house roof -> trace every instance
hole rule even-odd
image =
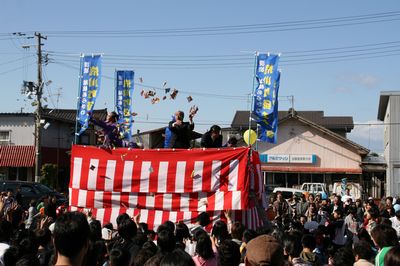
[[[76,109],[53,109],[43,108],[42,110],[41,117],[61,121],[74,124],[76,121],[76,113],[77,113]],[[105,120],[107,116],[107,108],[103,109],[94,110],[92,115],[96,118],[100,120]],[[17,116],[26,117],[28,116],[33,117],[36,115],[33,113],[28,113],[17,112],[13,113],[0,113],[0,116],[10,116],[14,117]]]
[[[50,109],[44,108],[46,109],[42,109],[42,117],[52,119],[69,123],[75,123],[76,121],[77,112],[76,109]],[[97,119],[101,120],[105,120],[107,116],[107,108],[103,109],[93,110],[93,116]]]
[[[384,121],[385,116],[388,103],[390,96],[400,96],[400,91],[382,91],[380,94],[379,105],[378,109],[378,113],[377,117],[380,121]]]
[[[370,151],[370,150],[334,132],[330,130],[323,126],[319,125],[316,123],[301,116],[294,113],[295,114],[290,114],[288,115],[284,118],[280,120],[279,119],[279,123],[282,123],[290,119],[296,119],[301,122],[307,124],[312,127],[320,131],[321,131],[337,140],[352,147],[357,150],[360,155],[366,156]]]
[[[350,132],[354,128],[354,124],[352,116],[324,116],[324,111],[295,111],[296,114],[304,118],[328,129],[337,131],[339,130],[343,130],[346,132]],[[231,128],[245,128],[249,126],[249,119],[250,111],[237,111],[231,124]],[[278,119],[281,120],[291,114],[291,110],[287,111],[278,111]],[[251,125],[252,127],[256,127],[256,123],[252,120]]]

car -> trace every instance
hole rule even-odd
[[[6,192],[12,190],[15,195],[16,190],[18,187],[21,189],[22,203],[22,207],[25,208],[29,207],[30,200],[34,200],[38,201],[42,198],[46,196],[55,196],[57,199],[56,205],[58,206],[66,202],[68,200],[63,195],[56,191],[50,188],[43,184],[34,182],[22,181],[4,180],[0,182],[0,192]]]
[[[273,193],[281,192],[284,199],[290,199],[294,195],[299,198],[300,198],[304,195],[306,195],[306,191],[299,189],[292,188],[280,187],[276,187],[273,191]]]
[[[327,199],[329,196],[329,194],[324,183],[303,183],[301,187],[301,189],[307,192],[307,194],[311,194],[315,195],[320,194],[322,199]]]

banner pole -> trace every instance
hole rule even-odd
[[[81,95],[82,79],[82,72],[81,74],[83,59],[84,55],[85,54],[81,53],[80,58],[79,76],[78,89],[77,106],[76,117],[75,126],[74,143],[75,144],[77,144],[77,131],[78,125],[79,107]]]
[[[249,132],[248,143],[250,143],[250,139],[251,135],[250,133],[251,127],[251,118],[252,110],[254,102],[254,98],[255,84],[256,74],[257,62],[258,52],[255,52],[254,67],[253,81],[252,86],[252,91],[250,97],[251,95],[251,103],[249,113],[249,129],[248,127]],[[251,147],[251,144],[250,145]]]

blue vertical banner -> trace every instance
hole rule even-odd
[[[255,117],[257,122],[261,127],[260,140],[272,143],[276,143],[276,137],[278,118],[278,112],[277,108],[278,102],[278,98],[279,80],[280,76],[278,69],[279,55],[262,54],[258,54],[255,75],[257,82],[257,87],[255,88],[253,109],[252,113]]]
[[[261,129],[260,140],[263,141],[276,144],[277,140],[277,134],[279,118],[278,115],[278,97],[281,73],[279,71],[278,73],[276,81],[275,79],[274,89],[272,95],[273,114],[267,115],[266,119],[266,123],[260,122]]]
[[[80,59],[82,60],[81,64],[80,77],[81,75],[80,89],[78,103],[78,113],[77,120],[80,125],[80,131],[76,134],[78,135],[82,134],[88,127],[89,113],[92,112],[100,89],[101,73],[101,55],[91,55],[89,56],[84,56]]]
[[[132,121],[132,98],[134,87],[134,71],[129,71],[126,70],[122,71],[116,71],[116,94],[115,103],[117,112],[119,116],[120,132],[122,138],[128,141],[132,140],[131,139]]]

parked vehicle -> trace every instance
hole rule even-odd
[[[329,192],[328,192],[324,183],[303,183],[301,187],[301,189],[305,191],[309,194],[314,194],[312,195],[320,194],[322,199],[327,199],[329,196]]]
[[[40,183],[33,182],[19,181],[14,181],[9,180],[5,181],[0,181],[0,192],[6,192],[12,190],[15,196],[16,191],[18,187],[21,189],[22,202],[22,206],[25,208],[29,206],[30,201],[33,199],[37,201],[46,196],[56,196],[57,200],[57,206],[62,204],[66,202],[66,198],[62,194]]]
[[[363,194],[363,190],[361,185],[358,183],[351,182],[347,182],[346,187],[346,188],[350,190],[350,195],[354,197],[356,199],[362,198]],[[340,182],[336,182],[333,184],[333,188],[332,193],[336,193],[337,195],[341,195],[343,196],[345,194],[345,190],[342,195],[342,191],[342,183]]]
[[[306,194],[306,191],[298,189],[292,188],[280,187],[276,187],[273,191],[273,193],[281,192],[284,199],[290,199],[294,195],[300,198],[301,197]]]

